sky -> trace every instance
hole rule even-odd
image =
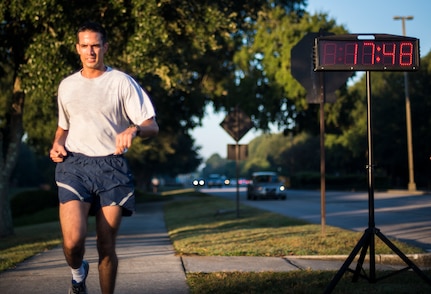
[[[405,20],[406,35],[410,37],[414,37],[419,39],[421,56],[423,57],[431,51],[431,0],[308,0],[308,4],[306,10],[312,14],[321,12],[327,14],[329,18],[334,19],[338,25],[343,25],[351,34],[385,34],[402,35],[402,21],[393,19],[394,16],[413,16],[414,20]],[[208,159],[213,154],[218,153],[222,158],[227,158],[227,145],[237,143],[220,125],[227,113],[214,113],[211,107],[207,107],[206,112],[202,127],[193,130],[191,134],[195,140],[196,145],[201,146],[200,155],[204,160]],[[239,141],[239,144],[247,144],[256,137],[263,133],[252,129]],[[273,127],[273,132],[277,132],[281,131]]]

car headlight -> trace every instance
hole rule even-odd
[[[280,192],[281,191],[285,191],[285,187],[283,185],[279,187]]]

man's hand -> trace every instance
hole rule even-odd
[[[56,144],[55,143],[50,151],[50,158],[51,158],[53,162],[57,163],[59,162],[63,162],[64,158],[65,157],[67,156],[67,152],[63,145]]]
[[[132,140],[137,136],[137,128],[133,126],[128,128],[121,133],[118,134],[116,138],[116,149],[113,155],[119,155],[125,153],[130,148],[132,144]],[[138,135],[143,139],[156,136],[159,131],[159,127],[154,117],[146,120],[138,126],[140,130]]]
[[[135,138],[137,130],[134,127],[132,128],[129,127],[121,133],[117,134],[116,141],[116,149],[114,153],[114,155],[119,155],[125,153],[131,147],[133,138]]]

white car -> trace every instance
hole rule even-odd
[[[254,172],[252,176],[251,182],[247,186],[247,199],[252,200],[272,198],[286,200],[286,188],[279,178],[276,172]]]

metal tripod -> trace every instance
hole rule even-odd
[[[324,293],[331,293],[345,272],[349,271],[354,273],[352,280],[352,282],[356,282],[359,277],[367,279],[370,283],[374,283],[380,280],[404,271],[411,269],[427,283],[431,285],[431,279],[426,275],[403,253],[387,238],[381,233],[379,229],[375,227],[374,210],[374,186],[373,171],[372,128],[371,95],[371,90],[370,73],[368,70],[366,73],[367,99],[367,126],[368,148],[368,163],[367,167],[368,175],[368,206],[369,214],[368,227],[359,241],[331,282],[326,288]],[[376,277],[375,254],[375,235],[379,238],[408,265],[407,267],[378,278]],[[369,248],[369,274],[368,277],[363,269],[364,258],[365,259],[368,248]],[[349,266],[355,258],[359,251],[361,251],[356,268],[355,270],[350,269]]]

